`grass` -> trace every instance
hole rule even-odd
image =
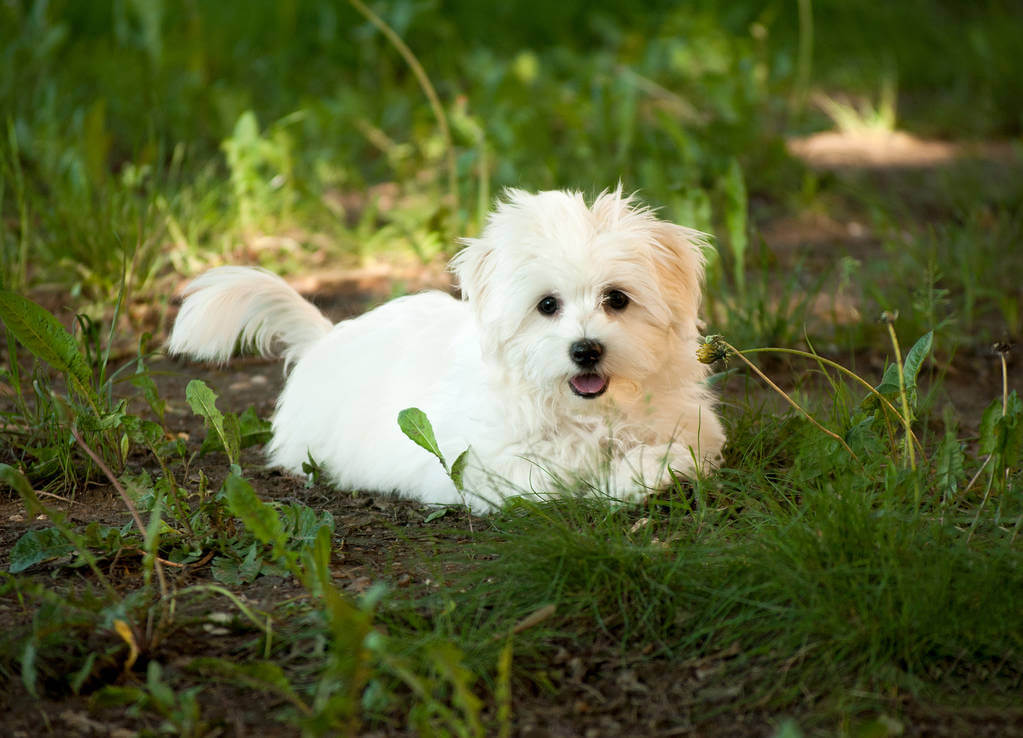
[[[823,2],[647,8],[591,3],[585,15],[526,4],[481,15],[476,4],[343,5],[309,0],[238,9],[230,5],[9,3],[0,8],[0,280],[0,315],[5,325],[0,471],[28,514],[47,517],[8,546],[0,588],[0,675],[7,694],[42,701],[80,698],[151,730],[198,736],[223,727],[225,703],[265,700],[274,719],[306,734],[354,734],[369,725],[436,735],[508,735],[538,695],[574,700],[579,668],[603,687],[651,665],[682,685],[707,678],[724,700],[688,693],[697,723],[711,732],[723,710],[770,718],[782,734],[889,735],[933,706],[1012,706],[1023,671],[1018,623],[1023,502],[1023,413],[1005,356],[984,353],[1019,334],[1021,189],[1018,164],[973,162],[916,173],[810,173],[786,156],[782,136],[829,124],[802,100],[824,99],[837,123],[995,137],[1020,135],[1018,75],[1005,65],[1023,20],[1013,8]],[[485,521],[437,510],[394,538],[422,571],[406,585],[379,571],[361,592],[344,590],[338,575],[346,538],[327,505],[304,498],[265,502],[242,449],[266,441],[266,424],[252,411],[232,414],[203,382],[191,383],[183,397],[164,397],[144,332],[163,328],[137,308],[165,303],[175,281],[221,261],[261,263],[281,271],[410,255],[424,263],[448,256],[453,238],[479,229],[493,193],[503,186],[603,188],[620,180],[661,207],[666,218],[721,234],[708,260],[707,326],[769,376],[782,398],[736,357],[717,376],[730,441],[723,470],[632,508],[570,495],[558,502],[515,501]],[[833,212],[867,224],[867,242],[787,255],[761,237],[767,221]],[[80,523],[65,506],[99,483],[124,493],[120,524]],[[847,293],[864,317],[844,325],[813,312],[819,297]],[[205,442],[181,440],[166,407],[186,403],[204,420]],[[876,107],[834,103],[878,96]]]

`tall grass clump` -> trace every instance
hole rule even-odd
[[[805,356],[830,377],[837,399],[792,403],[788,413],[776,411],[768,400],[731,418],[725,466],[711,478],[679,482],[668,497],[654,497],[642,508],[612,507],[579,498],[544,505],[514,502],[492,523],[500,544],[483,546],[494,558],[472,574],[489,608],[524,613],[542,606],[555,606],[554,632],[582,633],[592,629],[624,651],[698,657],[732,649],[749,668],[766,665],[771,677],[756,684],[757,699],[785,705],[802,691],[843,703],[843,693],[862,706],[879,705],[892,688],[932,697],[971,690],[979,677],[991,692],[1007,700],[1022,668],[1017,599],[1009,594],[1023,586],[1018,537],[1023,508],[1023,437],[1016,429],[1023,418],[1012,400],[995,399],[986,414],[978,453],[969,455],[951,427],[944,441],[922,443],[913,429],[919,421],[918,376],[932,345],[927,335],[907,351],[899,372],[892,365],[877,386],[821,357]],[[998,452],[998,470],[989,468]]]

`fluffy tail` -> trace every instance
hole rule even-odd
[[[170,354],[183,354],[199,360],[226,362],[234,352],[236,346],[253,348],[263,355],[272,355],[275,343],[284,345],[283,356],[288,365],[298,359],[313,344],[331,330],[332,324],[316,307],[302,297],[281,278],[263,269],[247,267],[219,267],[206,272],[191,282],[185,290],[185,299],[175,322],[167,347]]]

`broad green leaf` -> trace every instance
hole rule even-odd
[[[57,528],[45,528],[27,531],[19,538],[11,550],[9,569],[10,573],[19,573],[41,562],[66,556],[76,549]]]
[[[425,413],[420,409],[413,407],[402,410],[398,416],[398,424],[404,434],[417,444],[438,458],[443,467],[447,470],[447,464],[436,440],[432,426]]]
[[[463,480],[465,469],[468,459],[469,449],[467,448],[459,455],[451,466],[450,477],[457,490],[464,491]]]
[[[113,411],[99,416],[95,415],[90,412],[81,412],[76,417],[76,424],[80,430],[93,433],[100,433],[116,429],[121,426],[125,416],[127,404],[126,401],[121,401]]]
[[[232,435],[231,427],[236,421],[238,426],[238,446],[239,450],[266,443],[272,436],[272,426],[270,422],[258,417],[253,406],[249,406],[237,419],[232,413],[224,413],[225,432],[229,439]],[[223,446],[219,436],[215,435],[208,435],[200,448],[200,454],[223,450]]]
[[[226,499],[231,512],[242,521],[249,530],[263,543],[273,545],[276,550],[282,550],[286,543],[279,516],[271,506],[259,500],[250,484],[245,479],[232,472],[225,481]]]
[[[18,492],[30,515],[44,514],[62,534],[74,547],[100,580],[109,588],[109,583],[102,572],[98,567],[95,557],[88,548],[83,538],[74,531],[72,527],[67,524],[67,516],[59,510],[47,508],[41,502],[26,478],[17,470],[6,464],[0,464],[0,479],[11,486]]]
[[[869,456],[884,453],[884,448],[873,418],[868,416],[863,418],[849,428],[844,437],[849,446],[859,455]]]
[[[448,513],[449,509],[448,507],[442,507],[435,510],[428,515],[424,519],[424,523],[428,523],[438,519],[444,516]]]
[[[104,525],[94,521],[88,524],[81,535],[82,543],[92,549],[97,549],[103,556],[115,555],[126,546],[125,535],[120,528]],[[138,533],[133,525],[124,527],[132,546],[138,545]],[[155,518],[159,523],[159,516]]]
[[[33,354],[67,376],[69,382],[77,392],[95,402],[97,398],[91,385],[92,372],[76,341],[52,314],[37,304],[11,291],[0,289],[0,317],[18,340]]]
[[[313,541],[317,536],[321,528],[327,528],[328,532],[332,533],[334,529],[334,519],[331,513],[327,511],[321,513],[303,504],[294,504],[280,507],[278,511],[285,532],[289,539],[297,543],[307,543]]]
[[[980,428],[980,440],[979,444],[981,453],[997,455],[1005,466],[1015,466],[1023,448],[1023,404],[1014,390],[1008,397],[1004,414],[1001,399],[994,400],[983,413]]]
[[[937,450],[934,463],[935,483],[944,500],[954,496],[957,492],[959,483],[965,479],[964,462],[964,454],[962,445],[954,432],[947,432]]]
[[[982,416],[979,432],[979,449],[982,454],[990,454],[994,453],[997,447],[998,438],[997,433],[997,421],[1001,418],[1002,414],[1001,401],[996,399],[986,408]]]
[[[239,562],[228,556],[218,556],[212,561],[211,569],[214,579],[219,582],[229,587],[238,587],[245,583],[239,573]]]
[[[186,387],[186,399],[194,412],[218,427],[218,433],[222,433],[223,415],[216,407],[217,394],[210,389],[202,380],[192,379]]]
[[[923,364],[930,352],[933,344],[933,331],[928,331],[915,343],[906,356],[903,365],[903,373],[906,386],[915,390],[918,375]]]
[[[224,416],[223,431],[223,437],[225,445],[225,451],[231,463],[237,463],[240,457],[241,443],[241,430],[238,418],[234,413],[228,413]]]
[[[918,393],[917,386],[917,378],[924,362],[931,350],[933,343],[933,332],[928,332],[916,342],[907,354],[903,362],[902,371],[906,394],[911,413],[916,410]],[[899,368],[895,362],[886,366],[882,379],[875,389],[879,393],[892,401],[896,408],[901,409],[900,391]],[[878,410],[879,402],[875,396],[870,395],[864,400],[863,405],[873,411]]]
[[[225,427],[225,419],[223,414],[216,406],[217,395],[201,380],[192,379],[186,387],[186,399],[194,412],[204,418],[206,422],[207,435],[211,430],[215,433],[221,448],[225,449],[231,464],[236,463],[238,445],[237,420],[230,430]]]
[[[264,562],[261,555],[263,548],[261,544],[253,543],[248,549],[244,558],[239,560],[226,556],[219,556],[214,559],[212,567],[214,578],[227,586],[235,587],[252,582],[259,576]]]
[[[240,427],[241,448],[246,448],[268,442],[272,436],[272,423],[258,416],[253,406],[249,406],[238,418]]]
[[[253,582],[259,575],[264,564],[259,548],[253,544],[248,550],[245,557],[239,564],[238,573],[243,582]]]
[[[898,365],[894,362],[886,366],[881,382],[874,388],[877,392],[889,398],[898,395],[899,389]],[[872,394],[867,397],[868,402],[872,401],[876,402],[876,399]]]
[[[164,439],[165,435],[163,427],[157,423],[130,415],[123,418],[122,426],[129,439],[134,443],[152,448],[156,448]]]

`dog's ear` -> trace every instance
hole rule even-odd
[[[698,231],[659,220],[653,229],[654,241],[654,256],[662,286],[667,297],[680,335],[695,335],[697,329],[705,260],[704,249],[707,245],[707,235]]]
[[[466,238],[462,240],[464,247],[451,261],[450,269],[454,273],[463,298],[478,311],[486,301],[486,297],[493,272],[493,248],[483,239]]]

